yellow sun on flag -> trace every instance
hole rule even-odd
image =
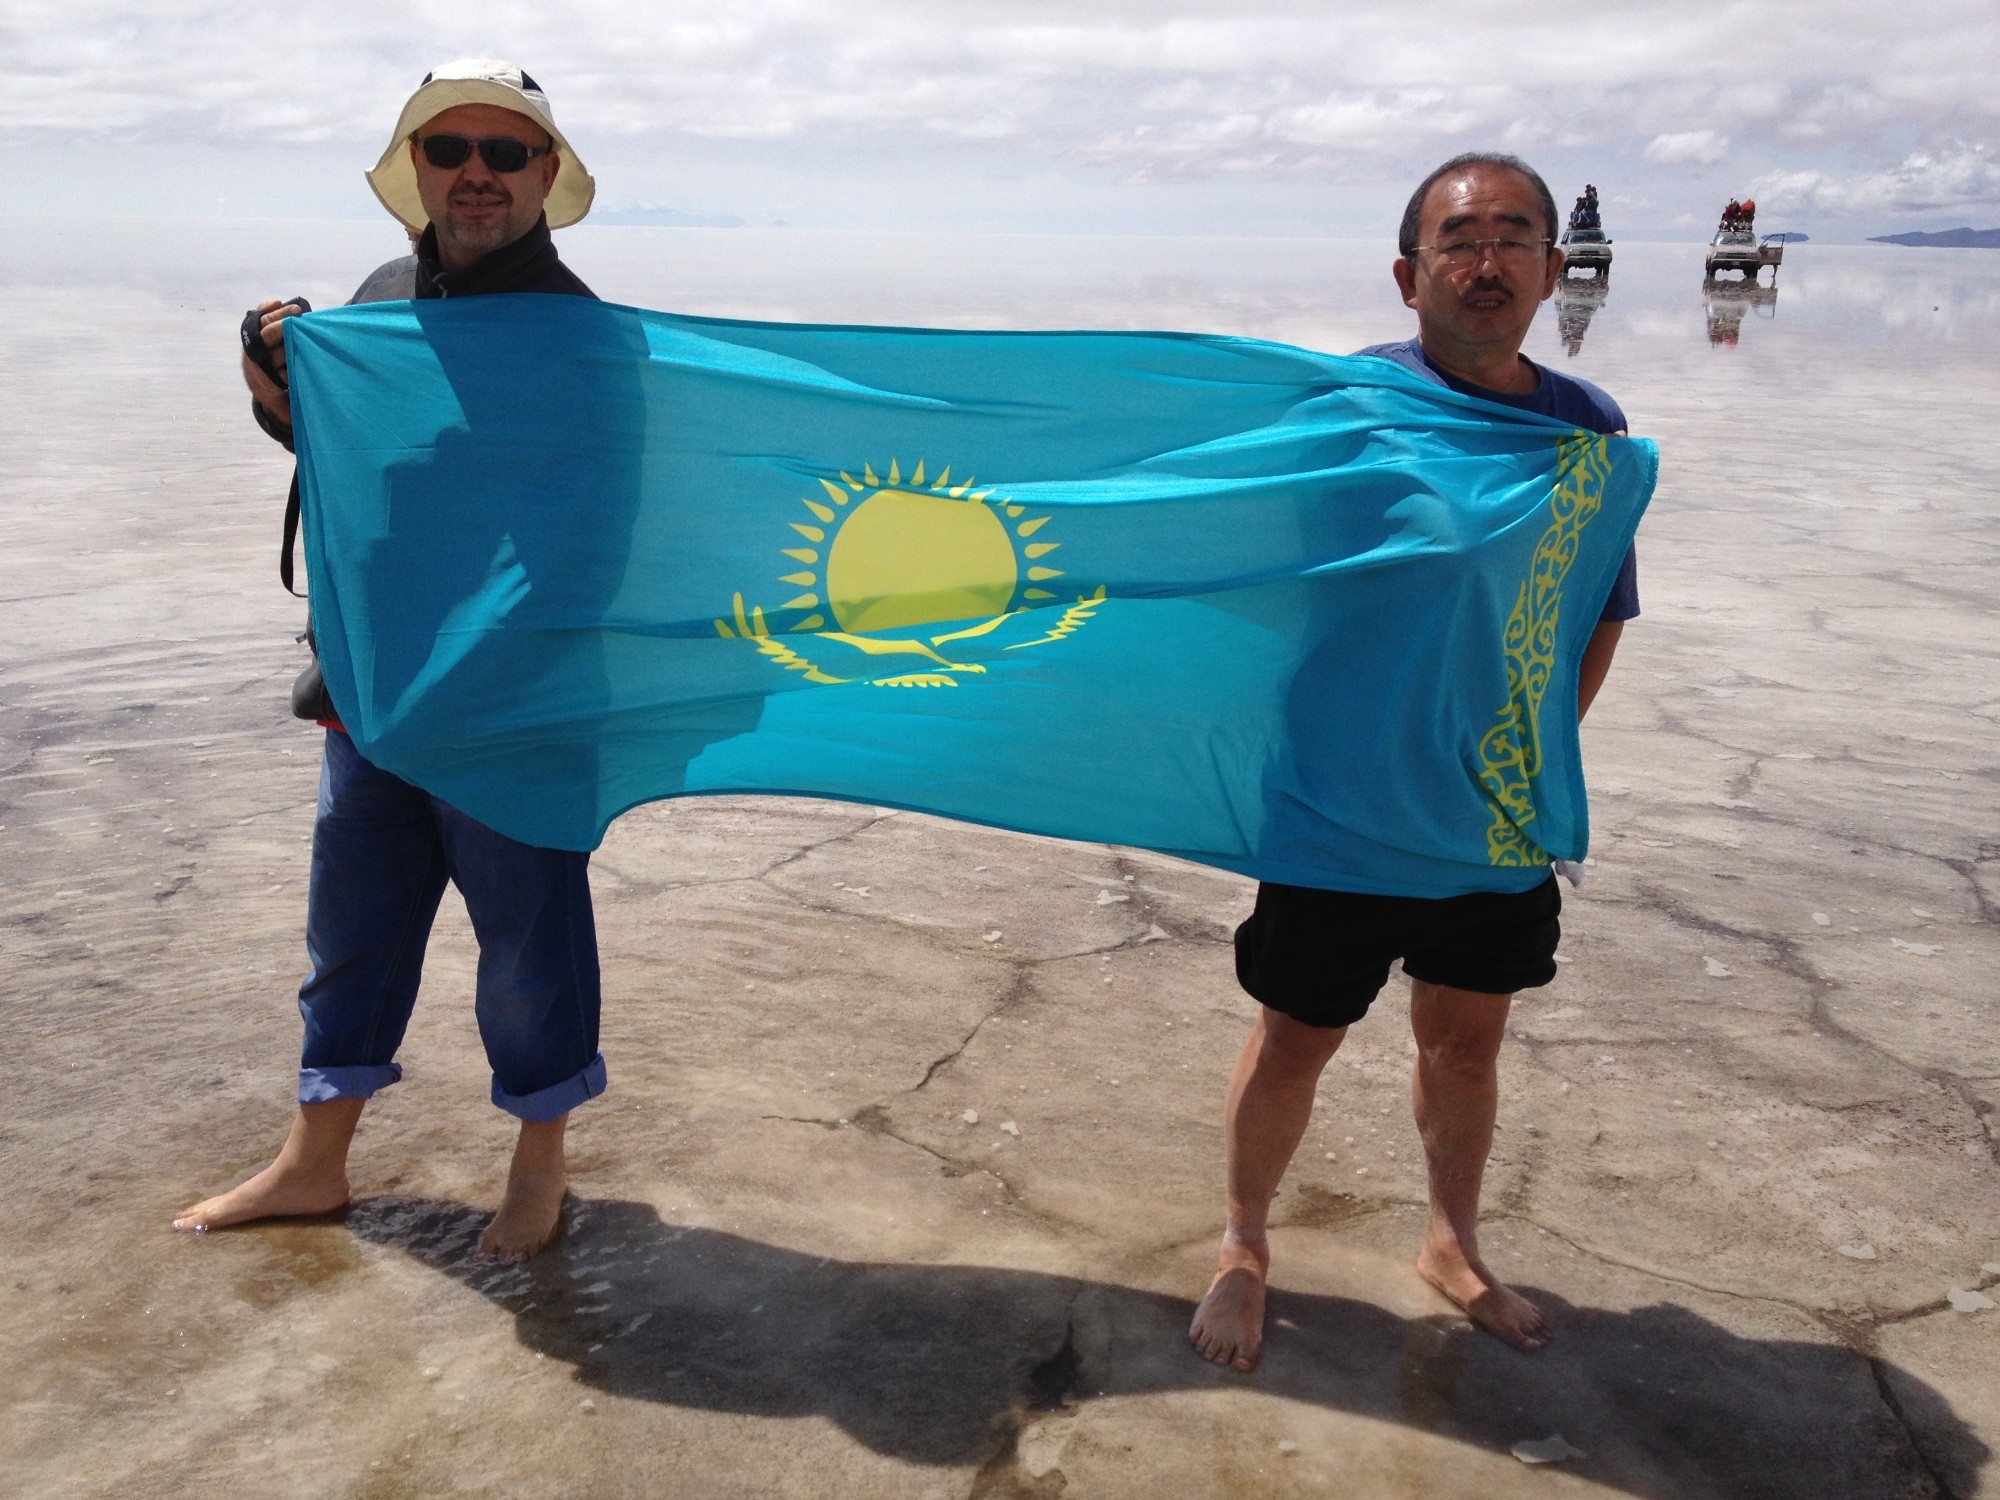
[[[894,457],[883,476],[867,463],[858,478],[847,471],[819,482],[824,495],[800,498],[808,519],[788,523],[799,544],[781,549],[792,568],[776,581],[797,592],[767,612],[735,600],[735,622],[715,621],[723,637],[752,639],[777,664],[817,682],[867,681],[884,686],[958,686],[955,674],[986,672],[981,662],[957,658],[1050,643],[1075,633],[1104,601],[1104,590],[1082,596],[1036,639],[1010,640],[1009,622],[1060,597],[1049,586],[1065,575],[1050,559],[1062,544],[1040,534],[1053,517],[1035,514],[969,479],[954,485],[949,465],[928,478],[921,458],[906,476]],[[777,638],[809,632],[835,650],[805,652]],[[932,664],[916,672],[871,670],[871,659],[893,668],[912,656]],[[921,626],[972,621],[956,630],[929,635]]]

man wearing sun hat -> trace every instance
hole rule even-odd
[[[173,1227],[198,1231],[254,1219],[330,1212],[347,1201],[346,1155],[366,1099],[401,1076],[393,1058],[413,1008],[429,929],[448,880],[461,890],[481,948],[475,1009],[494,1074],[493,1102],[522,1121],[503,1204],[480,1242],[483,1255],[522,1260],[544,1246],[556,1227],[566,1184],[563,1134],[570,1109],[605,1089],[605,1064],[598,1050],[599,973],[586,853],[532,847],[507,838],[360,757],[321,691],[296,710],[327,725],[312,860],[306,936],[312,968],[299,993],[305,1028],[297,1116],[275,1162],[239,1186],[186,1210]],[[350,300],[357,303],[515,292],[594,295],[560,260],[549,232],[585,217],[596,185],[554,121],[547,97],[531,77],[508,61],[476,59],[447,64],[427,75],[401,112],[388,146],[367,178],[378,199],[417,239],[414,254],[378,267]],[[268,369],[245,354],[243,369],[260,427],[290,448],[292,426],[281,325],[301,308],[268,301],[259,308]]]

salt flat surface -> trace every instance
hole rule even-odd
[[[1699,246],[1622,245],[1607,299],[1544,309],[1530,353],[1605,384],[1664,453],[1662,488],[1640,536],[1643,608],[1588,727],[1597,867],[1567,910],[1562,974],[1516,1007],[1488,1193],[1488,1257],[1554,1310],[1557,1343],[1528,1359],[1468,1331],[1410,1270],[1423,1193],[1400,980],[1338,1057],[1280,1205],[1271,1347],[1254,1377],[1212,1371],[1180,1342],[1221,1218],[1220,1091],[1249,1016],[1226,946],[1248,884],[1160,858],[804,801],[701,801],[646,808],[617,824],[596,864],[612,1092],[576,1115],[569,1233],[531,1266],[501,1273],[465,1258],[502,1175],[510,1123],[491,1109],[469,1005],[473,947],[449,902],[397,1086],[363,1122],[346,1217],[180,1239],[167,1217],[267,1159],[288,1117],[317,736],[283,711],[304,613],[273,577],[287,463],[251,426],[233,362],[236,317],[262,294],[339,301],[399,240],[376,224],[39,222],[0,227],[0,981],[14,1092],[0,1129],[12,1223],[0,1307],[0,1465],[9,1494],[1065,1496],[2000,1495],[2000,1313],[1979,1305],[2000,1275],[2000,985],[2000,524],[2000,254],[1794,245],[1774,299],[1702,295]],[[579,228],[564,253],[608,298],[687,312],[826,321],[1204,328],[1341,350],[1407,334],[1380,245]],[[1559,1433],[1581,1455],[1530,1468],[1511,1452]]]

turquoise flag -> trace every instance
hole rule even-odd
[[[1423,897],[1532,886],[1552,857],[1581,858],[1589,825],[1575,714],[1578,663],[1655,481],[1651,444],[1598,437],[1433,386],[1380,359],[1333,357],[1250,339],[1157,333],[981,332],[764,324],[673,316],[568,297],[526,295],[355,306],[286,321],[319,658],[340,717],[365,757],[520,841],[592,849],[618,812],[648,800],[698,793],[783,793],[849,799],[1063,837],[1141,846],[1291,884]]]

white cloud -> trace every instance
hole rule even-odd
[[[1888,211],[1921,212],[2000,204],[2000,156],[1987,146],[1957,143],[1941,151],[1913,153],[1893,168],[1847,174],[1817,170],[1779,171],[1760,176],[1753,185],[1754,196],[1762,203],[1784,212],[1816,210],[1846,215]]]
[[[1712,165],[1720,161],[1728,154],[1729,139],[1710,129],[1659,134],[1644,149],[1646,159],[1668,165],[1692,163]]]
[[[501,35],[580,125],[779,137],[819,130],[1002,134],[1104,144],[1123,139],[1135,115],[1193,127],[1249,117],[1256,133],[1304,145],[1379,147],[1384,131],[1436,117],[1496,136],[1517,120],[1566,114],[1593,117],[1599,140],[1642,131],[1659,145],[1783,123],[1827,100],[1843,115],[1938,122],[1957,112],[1995,120],[1989,77],[1973,60],[2000,51],[2000,24],[1979,0],[1928,0],[1925,25],[1861,0],[1762,0],[1696,9],[1660,0],[1527,20],[1473,0],[1443,0],[1417,14],[1393,0],[1360,0],[1333,10],[1301,0],[1204,0],[993,7],[966,0],[715,0],[698,23],[614,0],[580,0],[561,9],[502,0],[480,7],[475,31],[460,0],[352,0],[344,6],[248,8],[221,0],[11,0],[0,36],[13,63],[0,125],[76,128],[164,123],[202,132],[347,132],[367,108],[387,105],[440,55],[487,47]],[[1230,131],[1171,130],[1192,157],[1232,147]],[[1692,144],[1668,160],[1712,160]]]
[[[578,147],[661,137],[704,149],[803,154],[842,149],[902,160],[920,152],[1009,152],[1022,170],[1089,171],[1129,180],[1404,181],[1450,150],[1505,144],[1537,153],[1589,151],[1634,180],[1701,182],[1704,168],[1794,175],[1783,190],[1829,210],[1935,201],[2000,202],[1984,170],[1938,165],[2000,147],[2000,104],[1989,63],[2000,51],[2000,14],[1989,0],[1925,0],[1921,22],[1876,0],[1747,0],[1696,8],[1677,0],[1622,0],[1617,6],[1528,12],[1479,0],[1347,0],[1009,0],[708,0],[702,7],[579,0],[557,7],[517,0],[345,0],[345,4],[245,7],[237,0],[9,0],[0,12],[0,51],[11,61],[0,132],[134,133],[212,143],[357,141],[370,149],[426,66],[504,44],[547,88]],[[1848,178],[1833,163],[1898,160],[1916,144],[1927,149],[1899,168]]]

